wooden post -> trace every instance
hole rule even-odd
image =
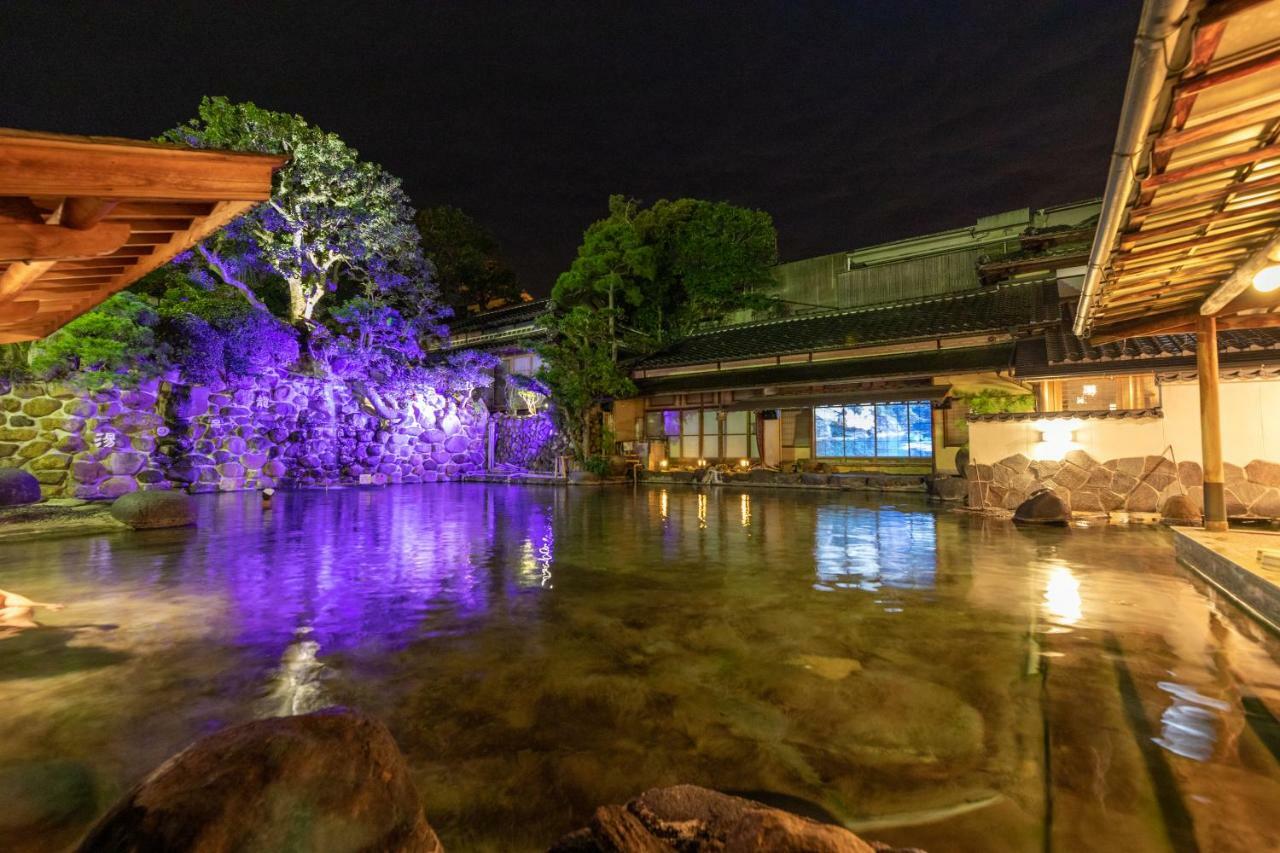
[[[1205,529],[1213,531],[1224,531],[1228,527],[1225,506],[1224,484],[1225,480],[1221,441],[1218,352],[1215,316],[1200,316],[1197,321],[1197,371],[1199,386],[1202,450]]]

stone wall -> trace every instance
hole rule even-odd
[[[1203,510],[1203,474],[1199,463],[1184,461],[1176,464],[1164,456],[1127,457],[1099,462],[1082,450],[1073,450],[1059,461],[1033,461],[1021,453],[1009,456],[992,465],[972,463],[966,466],[969,508],[1013,510],[1037,489],[1048,488],[1062,497],[1073,512],[1104,512],[1116,510],[1158,512],[1170,496],[1186,494],[1198,509]],[[1280,464],[1256,459],[1245,466],[1226,464],[1226,501],[1228,515],[1234,518],[1280,518]]]
[[[553,419],[548,412],[543,411],[530,416],[522,417],[506,414],[493,415],[494,429],[494,463],[503,465],[530,472],[549,472],[554,470],[556,455],[562,451]]]
[[[481,404],[465,405],[430,391],[398,402],[396,420],[385,420],[366,411],[353,391],[343,383],[289,374],[273,374],[231,385],[195,386],[153,379],[133,388],[86,390],[60,383],[0,384],[0,466],[27,470],[39,480],[46,497],[110,498],[139,489],[183,488],[193,492],[356,483],[408,483],[455,479],[485,470],[484,438],[488,415]]]

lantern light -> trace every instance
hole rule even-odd
[[[1272,264],[1261,269],[1253,277],[1252,282],[1254,289],[1262,293],[1268,293],[1280,289],[1280,264]]]
[[[748,459],[744,458],[739,461],[740,467],[744,468],[748,468],[750,464]]]

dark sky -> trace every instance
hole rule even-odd
[[[609,193],[622,192],[647,200],[689,195],[767,209],[776,220],[783,259],[794,259],[970,223],[982,213],[1082,199],[1101,194],[1140,6],[1139,0],[882,0],[854,3],[757,2],[458,2],[143,3],[6,0],[0,4],[0,126],[147,138],[191,116],[202,94],[219,94],[300,115],[343,138],[402,178],[416,206],[454,203],[495,231],[529,290],[542,294],[571,259],[584,226],[602,215]]]

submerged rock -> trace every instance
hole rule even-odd
[[[891,850],[882,845],[868,843],[842,827],[819,822],[756,802],[688,784],[649,790],[624,805],[598,807],[589,826],[563,837],[549,849],[549,853],[657,853],[680,850],[689,853],[753,853],[760,850],[775,853],[868,853]]]
[[[14,506],[38,502],[41,498],[40,484],[34,476],[27,472],[10,468],[0,468],[0,506]]]
[[[191,498],[184,492],[159,491],[133,492],[123,495],[114,501],[111,507],[111,513],[114,518],[136,529],[146,529],[189,526],[195,524],[195,510]]]
[[[1047,489],[1033,494],[1016,508],[1013,519],[1016,523],[1055,525],[1065,525],[1070,522],[1071,512],[1065,501],[1057,494]]]
[[[300,716],[267,719],[229,728],[200,740],[160,766],[96,823],[79,847],[79,851],[251,851],[320,850],[336,853],[377,850],[404,853],[440,853],[441,844],[426,821],[404,757],[383,724],[344,710],[332,710]]]

